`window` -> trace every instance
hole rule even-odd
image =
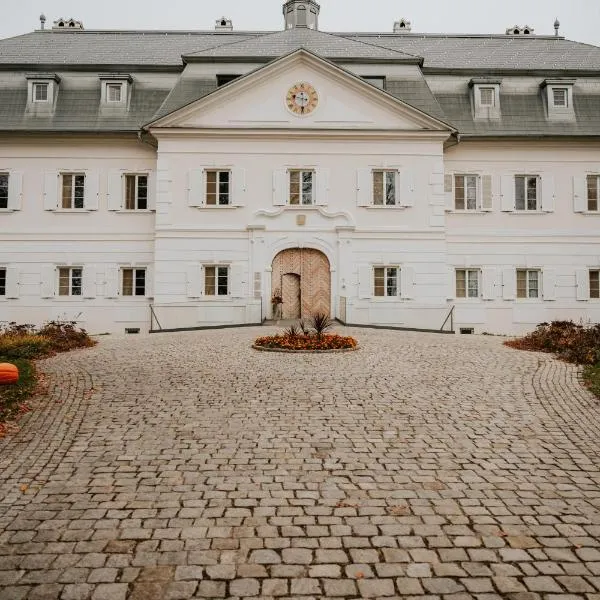
[[[477,190],[478,176],[474,175],[455,175],[454,181],[455,187],[455,210],[477,210]]]
[[[519,269],[517,272],[517,298],[540,298],[540,292],[539,287],[540,279],[540,270],[531,270]]]
[[[8,200],[9,188],[8,190],[9,182],[9,177],[8,173],[0,173],[0,209],[4,209],[8,208]]]
[[[224,171],[210,170],[206,172],[206,205],[230,205],[231,175],[231,171]]]
[[[386,81],[385,77],[381,76],[363,76],[362,78],[363,80],[380,89],[385,89],[385,81]]]
[[[85,180],[85,175],[81,174],[71,174],[65,173],[61,175],[62,181],[62,209],[84,209],[84,204]]]
[[[559,108],[568,108],[568,88],[552,88],[552,94],[553,106]]]
[[[83,269],[80,267],[68,267],[62,268],[59,268],[59,296],[82,296],[82,273]]]
[[[139,175],[129,174],[125,176],[125,210],[146,210],[148,207],[148,175]]]
[[[106,83],[106,98],[108,103],[120,103],[122,100],[122,93],[123,83]]]
[[[515,209],[523,211],[537,211],[539,207],[538,204],[538,186],[539,176],[515,176]]]
[[[41,82],[39,83],[33,83],[32,92],[33,90],[33,102],[48,102],[49,96],[48,92],[49,84]]]
[[[399,295],[399,277],[400,269],[397,267],[374,267],[374,296],[379,297],[394,297]]]
[[[217,77],[217,86],[219,87],[231,82],[240,77],[242,75],[236,74],[231,74],[222,75],[218,74]]]
[[[495,88],[491,87],[479,87],[480,102],[481,107],[491,107],[495,106]]]
[[[598,193],[600,186],[600,175],[588,175],[586,179],[587,179],[587,211],[599,211],[599,204]]]
[[[390,206],[396,204],[396,171],[390,171],[378,170],[373,172],[373,204],[377,206]]]
[[[122,270],[122,296],[145,296],[146,290],[145,291],[146,283],[146,270],[142,268],[126,268]]]
[[[6,294],[6,268],[0,268],[0,296],[5,296]]]
[[[313,171],[294,170],[289,172],[290,193],[289,202],[290,205],[309,205],[313,204]]]
[[[596,299],[600,299],[600,270],[589,270],[589,278],[590,298]]]
[[[456,269],[456,298],[479,298],[479,270],[475,269]]]
[[[205,296],[227,296],[229,292],[229,267],[225,266],[205,266]]]

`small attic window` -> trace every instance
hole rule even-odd
[[[472,89],[472,101],[475,119],[496,119],[500,118],[500,80],[485,79],[474,79],[468,84]]]
[[[48,89],[49,91],[49,83],[45,82],[34,82],[32,85],[32,98],[33,102],[48,102],[49,98]]]
[[[573,107],[573,87],[576,80],[562,79],[546,80],[541,84],[541,88],[545,88],[548,117],[551,119],[565,120],[573,119],[575,115]]]
[[[101,104],[107,106],[118,108],[127,106],[132,79],[129,75],[115,74],[109,74],[105,75],[100,75],[101,85]]]
[[[120,103],[122,100],[122,93],[123,83],[107,83],[106,88],[106,99],[108,103]]]
[[[385,89],[385,82],[386,80],[384,76],[365,76],[361,77],[363,80],[380,89]]]
[[[241,76],[242,75],[236,74],[217,74],[217,86],[220,87],[233,81]]]
[[[553,106],[560,108],[568,108],[568,88],[553,88],[552,91]]]
[[[36,112],[43,112],[53,109],[60,78],[55,73],[32,73],[26,75],[28,86],[28,106],[33,109],[35,107]]]
[[[479,87],[480,105],[483,107],[491,107],[495,106],[495,89],[492,87]]]

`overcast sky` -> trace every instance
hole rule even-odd
[[[488,0],[321,0],[320,29],[326,31],[392,31],[393,22],[401,17],[410,18],[415,32],[482,33],[504,33],[505,29],[516,24],[532,26],[538,34],[554,34],[553,23],[557,16],[561,24],[560,33],[570,39],[600,46],[600,0],[502,0],[495,2]],[[4,11],[0,23],[0,38],[23,34],[39,28],[39,15],[43,12],[47,18],[47,27],[58,17],[71,17],[82,20],[86,29],[212,29],[217,18],[224,16],[233,19],[234,29],[253,30],[277,30],[282,28],[282,0],[18,0],[1,0],[10,5],[10,9]]]

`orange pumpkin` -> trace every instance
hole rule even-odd
[[[19,373],[18,368],[14,365],[10,363],[0,363],[0,385],[4,385],[11,384],[18,382],[19,378]]]

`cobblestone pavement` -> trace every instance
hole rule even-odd
[[[414,598],[549,600],[600,599],[600,404],[582,388],[576,368],[547,356],[503,348],[500,338],[440,335],[355,329],[362,349],[350,354],[296,355],[256,352],[249,344],[265,327],[110,339],[105,337],[96,348],[61,355],[40,363],[50,380],[50,393],[23,422],[21,432],[0,441],[0,600],[137,600],[207,598]]]

